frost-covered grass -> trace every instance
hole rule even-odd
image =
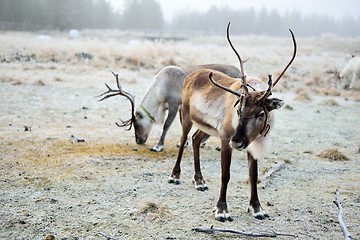
[[[212,63],[226,63],[238,66],[238,61],[228,44],[225,36],[194,36],[182,41],[169,41],[161,40],[153,41],[147,40],[145,34],[116,31],[83,31],[83,36],[75,40],[68,39],[67,33],[55,32],[50,35],[51,39],[42,39],[35,33],[0,32],[0,62],[5,63],[27,62],[31,65],[48,64],[58,64],[65,65],[65,73],[68,66],[89,67],[93,69],[127,69],[133,71],[151,70],[155,72],[168,65],[176,65],[181,66]],[[284,88],[290,89],[307,86],[316,87],[336,87],[336,81],[327,71],[336,69],[341,70],[351,54],[360,53],[360,39],[342,38],[331,35],[325,35],[319,38],[297,38],[298,54],[293,64],[278,86],[279,91]],[[289,33],[289,37],[275,38],[264,36],[233,36],[232,41],[243,59],[249,59],[244,66],[248,75],[257,76],[266,80],[269,73],[276,77],[288,62],[292,54],[292,41]],[[75,56],[80,53],[86,53],[91,55],[91,60]]]

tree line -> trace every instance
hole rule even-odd
[[[223,33],[226,25],[229,21],[233,22],[236,27],[231,30],[232,34],[263,34],[271,36],[283,36],[288,34],[287,29],[291,28],[300,36],[318,36],[324,33],[333,33],[342,36],[348,37],[360,36],[360,12],[358,20],[350,16],[345,16],[341,19],[337,21],[328,16],[320,16],[315,14],[307,16],[303,16],[299,10],[286,11],[282,16],[276,9],[268,10],[265,7],[258,11],[253,8],[235,10],[227,8],[220,8],[213,6],[206,13],[192,12],[184,12],[177,15],[172,19],[171,27],[175,29],[188,30],[200,30],[212,33]]]
[[[64,30],[74,28],[82,29],[83,28],[103,28],[114,27],[111,22],[117,18],[117,14],[113,12],[111,7],[106,0],[78,0],[74,1],[70,0],[0,0],[0,21],[4,28],[8,28],[16,30],[34,30],[49,29]]]
[[[214,6],[204,13],[195,11],[189,12],[181,12],[175,15],[168,23],[164,19],[160,4],[155,0],[125,0],[123,12],[117,12],[107,0],[0,0],[0,29],[21,30],[33,31],[45,29],[58,30],[93,28],[102,29],[107,28],[144,30],[149,29],[161,31],[179,31],[202,32],[210,34],[223,34],[226,26],[229,21],[237,25],[232,30],[232,34],[264,34],[272,36],[282,36],[288,34],[287,29],[291,28],[300,36],[316,36],[326,33],[332,33],[345,37],[360,36],[360,13],[358,19],[347,15],[336,21],[328,16],[310,15],[305,17],[299,10],[294,10],[281,14],[275,9],[269,10],[265,8],[257,11],[253,8],[243,9],[232,9],[225,7],[221,8]]]

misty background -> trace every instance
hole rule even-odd
[[[232,30],[232,34],[236,35],[257,34],[272,36],[288,36],[288,28],[293,29],[298,36],[309,37],[330,33],[343,37],[355,37],[360,36],[360,13],[357,18],[349,14],[336,18],[316,13],[305,16],[300,10],[294,9],[282,13],[276,9],[246,7],[238,9],[213,5],[206,11],[188,10],[178,11],[169,19],[165,19],[161,4],[155,0],[125,0],[121,11],[106,0],[0,0],[0,30],[28,31],[55,30],[65,31],[71,29],[113,29],[143,31],[150,31],[174,33],[190,33],[219,34],[223,35],[227,24],[230,21],[237,25]]]

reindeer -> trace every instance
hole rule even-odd
[[[343,89],[352,89],[354,86],[356,80],[360,79],[360,57],[351,54],[351,58],[345,66],[341,72],[339,72],[336,68],[333,70],[328,70],[327,73],[332,74],[335,79],[338,86],[339,87]]]
[[[215,218],[220,221],[233,220],[229,212],[226,198],[227,186],[230,179],[230,168],[233,149],[241,151],[246,149],[247,153],[251,191],[249,211],[252,211],[254,218],[263,219],[269,216],[262,209],[257,192],[258,166],[257,160],[262,156],[264,148],[267,143],[269,133],[273,125],[273,110],[279,109],[283,104],[283,100],[276,98],[270,98],[271,92],[273,88],[281,78],[293,61],[296,55],[296,42],[292,31],[290,30],[294,46],[293,57],[273,84],[271,75],[268,75],[268,85],[256,78],[246,78],[243,67],[244,62],[231,43],[229,35],[230,22],[227,27],[227,39],[231,47],[239,59],[241,76],[240,80],[228,76],[220,72],[207,69],[198,70],[189,75],[184,82],[182,106],[182,134],[176,163],[168,180],[168,183],[179,184],[181,170],[180,165],[185,144],[189,132],[194,124],[199,129],[192,135],[192,141],[195,173],[194,175],[195,189],[203,191],[208,189],[201,172],[200,165],[199,147],[202,139],[210,135],[219,136],[221,143],[221,184],[220,195],[216,205]]]
[[[356,56],[353,56],[349,61],[344,68],[340,73],[338,76],[338,80],[339,78],[341,88],[345,89],[347,88],[351,89],[354,87],[355,81],[360,79],[360,57]]]
[[[224,64],[208,64],[206,65],[199,65],[182,68],[175,66],[168,66],[161,70],[157,73],[152,84],[148,89],[143,97],[139,106],[135,109],[135,97],[131,94],[123,90],[119,81],[117,74],[113,73],[116,79],[118,90],[111,89],[107,84],[105,84],[108,89],[108,91],[99,96],[105,96],[98,101],[117,95],[126,97],[131,102],[131,118],[123,122],[120,118],[121,124],[116,123],[117,126],[122,127],[127,127],[127,130],[131,130],[132,125],[134,125],[135,133],[135,140],[137,144],[145,144],[152,128],[155,123],[162,124],[167,110],[168,112],[167,117],[163,126],[163,130],[160,138],[155,146],[150,151],[161,152],[164,148],[164,142],[167,132],[174,120],[180,107],[182,99],[183,82],[186,76],[196,70],[206,68],[220,71],[232,77],[240,77],[240,72],[236,67]]]

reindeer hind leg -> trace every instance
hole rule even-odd
[[[196,190],[203,191],[207,190],[208,186],[206,185],[201,172],[200,163],[200,153],[199,149],[201,144],[202,143],[204,138],[206,139],[210,136],[200,130],[197,130],[194,134],[192,138],[193,151],[194,157],[194,170],[195,168],[194,181]]]

